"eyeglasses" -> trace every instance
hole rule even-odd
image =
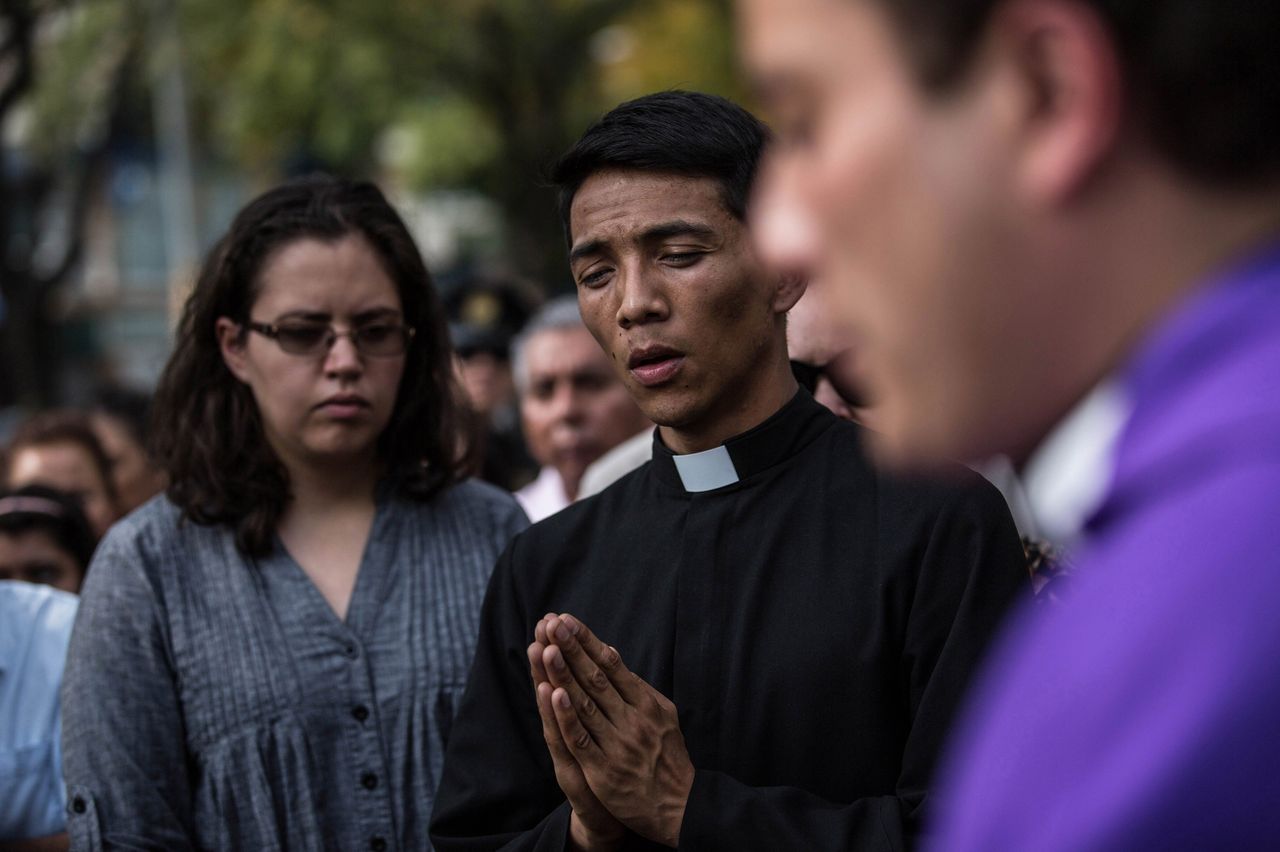
[[[414,328],[399,323],[387,322],[373,322],[340,332],[327,323],[307,322],[293,322],[278,324],[267,324],[249,321],[245,327],[275,341],[282,351],[289,354],[305,356],[317,356],[326,355],[338,337],[349,337],[357,351],[362,355],[374,357],[394,357],[404,354],[415,332]]]

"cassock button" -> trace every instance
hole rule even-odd
[[[378,784],[378,779],[375,773],[370,772],[363,775],[361,779],[361,783],[366,789],[371,790],[375,789]]]
[[[349,644],[344,647],[344,652],[347,657],[351,659],[356,659],[359,653],[357,647],[353,644]]]
[[[352,710],[352,715],[358,722],[363,722],[369,717],[369,711],[367,707],[363,705],[357,705]]]
[[[380,836],[374,836],[370,841],[370,849],[374,852],[385,852],[387,845],[386,840]]]
[[[87,809],[86,803],[82,797],[77,796],[73,799],[72,806],[72,810],[77,814],[84,814]]]

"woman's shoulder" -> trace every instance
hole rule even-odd
[[[131,550],[152,547],[177,538],[182,534],[182,528],[188,525],[182,523],[182,511],[162,492],[151,499],[114,524],[104,537],[99,546],[99,551],[126,548]]]
[[[524,511],[516,501],[515,497],[498,487],[479,480],[464,480],[452,485],[441,491],[429,505],[438,512],[486,512],[497,518],[507,518],[513,516],[524,516]]]
[[[138,508],[110,528],[95,552],[89,574],[126,572],[143,574],[149,577],[151,583],[161,583],[170,575],[189,575],[203,555],[225,561],[229,547],[234,549],[234,533],[223,525],[199,524],[185,517],[182,509],[161,493]]]
[[[505,542],[529,525],[528,519],[511,494],[490,484],[474,479],[469,479],[449,486],[429,501],[416,503],[416,511],[432,518],[437,522],[458,526],[483,536],[501,540],[505,547]]]
[[[113,526],[136,529],[157,526],[173,526],[182,514],[181,508],[171,500],[165,492],[161,491],[125,516]]]

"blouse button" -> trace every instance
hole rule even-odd
[[[366,789],[371,790],[375,789],[378,784],[378,779],[375,773],[370,772],[364,774],[361,779],[361,783]]]
[[[385,852],[387,845],[386,840],[380,836],[374,836],[370,841],[370,849],[374,852]]]
[[[353,717],[359,722],[363,722],[369,717],[369,711],[367,707],[363,705],[356,705],[351,712]]]

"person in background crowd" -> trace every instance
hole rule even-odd
[[[118,388],[112,388],[100,392],[90,413],[90,424],[108,459],[123,515],[132,511],[163,490],[165,483],[164,474],[152,463],[147,450],[147,441],[150,398],[145,394]]]
[[[70,593],[78,593],[93,554],[97,539],[76,500],[56,490],[36,485],[0,494],[0,580],[20,580],[35,584],[46,584]]]
[[[798,379],[813,395],[816,400],[843,419],[871,426],[872,415],[853,369],[853,353],[847,330],[841,326],[839,313],[831,309],[828,283],[810,281],[805,294],[789,313],[787,330],[788,352]]]
[[[775,269],[814,274],[835,286],[876,406],[879,456],[899,465],[1008,453],[1021,470],[1034,518],[1077,567],[1059,607],[1020,612],[991,658],[940,779],[934,846],[943,850],[1274,849],[1280,836],[1280,627],[1275,528],[1280,502],[1280,33],[1280,6],[1274,3],[1124,2],[1117,0],[739,0],[746,62],[781,131],[755,222],[762,252]]]
[[[102,537],[120,517],[120,499],[111,475],[111,463],[89,424],[89,416],[79,411],[59,410],[42,412],[19,424],[9,444],[4,474],[5,487],[11,489],[32,485],[42,485],[57,489],[79,500],[95,536]]]
[[[521,282],[506,276],[478,273],[467,273],[455,279],[446,291],[445,303],[450,319],[450,333],[456,351],[459,379],[475,418],[473,431],[480,478],[511,492],[523,487],[536,477],[538,465],[527,448],[520,427],[519,404],[515,390],[510,353],[511,341],[527,321],[535,303]]]
[[[963,468],[945,485],[877,475],[867,464],[860,427],[837,418],[798,388],[787,359],[785,315],[805,290],[803,279],[764,272],[750,246],[744,210],[767,130],[744,109],[715,96],[670,91],[622,104],[589,129],[555,169],[582,317],[640,408],[657,424],[652,461],[594,497],[572,505],[516,537],[492,575],[469,684],[451,734],[431,835],[437,849],[700,849],[839,850],[909,846],[927,802],[934,758],[974,663],[1013,597],[1028,590],[1018,536],[997,491]]]
[[[599,493],[622,477],[649,461],[652,457],[653,447],[653,430],[648,428],[615,446],[587,467],[581,478],[577,499],[584,499]]]
[[[0,850],[7,852],[52,852],[68,848],[60,737],[59,689],[77,602],[75,596],[47,585],[38,585],[0,579]]]
[[[513,343],[513,366],[526,442],[542,468],[536,481],[515,493],[530,520],[536,522],[560,510],[577,498],[580,482],[587,467],[615,446],[651,426],[613,370],[608,357],[583,323],[575,296],[556,298],[537,313]]]
[[[513,498],[489,485],[460,481],[453,367],[444,317],[422,259],[400,217],[373,184],[312,175],[271,189],[244,208],[208,257],[182,315],[175,347],[156,391],[155,450],[170,480],[165,498],[150,502],[114,528],[94,557],[69,650],[64,692],[64,766],[71,804],[69,829],[75,851],[114,848],[139,842],[162,849],[423,849],[445,743],[471,658],[483,590],[498,553],[527,522]]]

